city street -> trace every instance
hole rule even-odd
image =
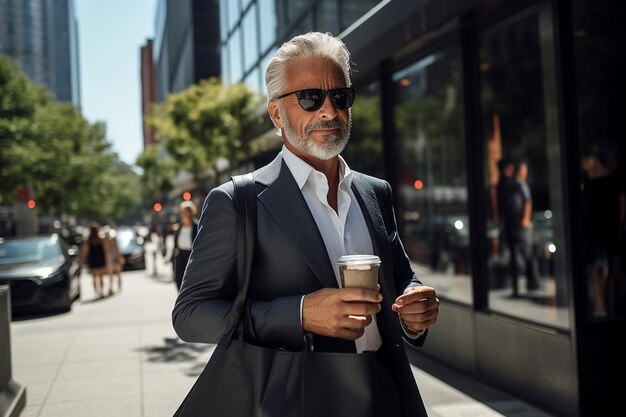
[[[176,288],[172,280],[171,265],[159,265],[158,275],[153,275],[152,262],[148,262],[148,270],[123,272],[123,290],[101,299],[95,299],[90,275],[83,271],[81,300],[75,302],[71,312],[43,317],[14,320],[11,327],[13,366],[14,379],[27,387],[27,405],[21,417],[79,416],[84,417],[100,416],[133,417],[139,416],[170,417],[192,384],[210,355],[211,346],[181,343],[177,338],[171,325],[171,311],[176,295]]]
[[[176,293],[170,265],[157,261],[158,273],[154,276],[153,259],[149,255],[147,270],[124,272],[122,291],[101,299],[95,299],[90,275],[83,271],[81,300],[76,301],[70,313],[15,319],[11,326],[13,377],[17,382],[26,386],[27,405],[20,417],[170,417],[193,383],[211,354],[212,345],[182,343],[172,329],[170,316]],[[419,369],[414,366],[413,370],[431,417],[446,417],[549,416],[523,403],[421,357]]]

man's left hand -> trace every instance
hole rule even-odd
[[[399,314],[400,318],[408,330],[415,333],[428,329],[435,324],[437,318],[440,302],[436,296],[436,292],[434,288],[426,286],[409,288],[405,290],[403,295],[399,296],[392,306],[392,310]]]

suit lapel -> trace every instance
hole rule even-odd
[[[382,258],[380,251],[381,247],[380,242],[384,242],[387,237],[385,227],[385,223],[380,208],[377,196],[372,186],[358,173],[354,172],[352,184],[351,188],[355,195],[365,218],[372,240],[375,254]]]
[[[382,309],[377,315],[377,319],[379,323],[378,327],[382,337],[386,339],[394,333],[389,331],[389,329],[396,326],[398,322],[391,313],[391,306],[396,297],[394,279],[393,275],[392,258],[388,253],[388,245],[385,243],[389,240],[385,226],[385,222],[380,207],[379,198],[370,182],[369,182],[361,175],[357,173],[353,173],[352,190],[359,204],[367,224],[371,236],[375,255],[380,257],[382,263],[379,273],[379,282],[383,296]],[[383,201],[383,205],[389,202]],[[381,325],[384,321],[385,325]]]
[[[322,287],[338,287],[333,269],[321,235],[298,186],[287,166],[280,157],[281,166],[279,174],[273,182],[266,173],[256,178],[262,182],[266,181],[270,184],[264,191],[259,194],[259,200],[265,207],[287,236],[294,242],[295,246],[305,260]],[[277,160],[270,164],[275,171]]]

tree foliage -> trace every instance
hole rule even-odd
[[[13,61],[0,56],[0,167],[2,179],[0,183],[0,201],[13,201],[17,187],[24,186],[32,190],[39,209],[46,213],[59,215],[64,214],[110,219],[119,218],[140,203],[138,176],[127,165],[120,162],[106,138],[105,126],[101,123],[90,124],[73,105],[52,101],[48,91],[29,82]]]
[[[169,157],[165,156],[161,157],[158,153],[158,148],[156,144],[152,144],[147,147],[137,160],[137,165],[142,169],[143,173],[140,180],[144,196],[150,200],[156,201],[160,199],[174,188],[174,179],[176,171],[175,162]]]
[[[197,180],[206,169],[216,169],[217,161],[221,158],[225,158],[231,162],[245,158],[249,150],[248,141],[244,140],[246,129],[261,122],[262,116],[257,112],[261,98],[249,90],[245,84],[241,83],[227,87],[223,86],[219,78],[209,78],[191,86],[182,92],[171,95],[163,102],[154,106],[150,123],[155,129],[167,152],[175,163],[177,171],[189,171]]]

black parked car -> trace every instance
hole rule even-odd
[[[144,238],[137,233],[136,230],[130,227],[120,227],[116,229],[116,237],[119,249],[125,261],[123,268],[125,270],[142,270],[146,268]]]
[[[0,239],[0,285],[10,285],[11,306],[14,312],[56,310],[70,311],[74,301],[80,298],[80,274],[78,249],[70,246],[56,234],[41,236]]]

